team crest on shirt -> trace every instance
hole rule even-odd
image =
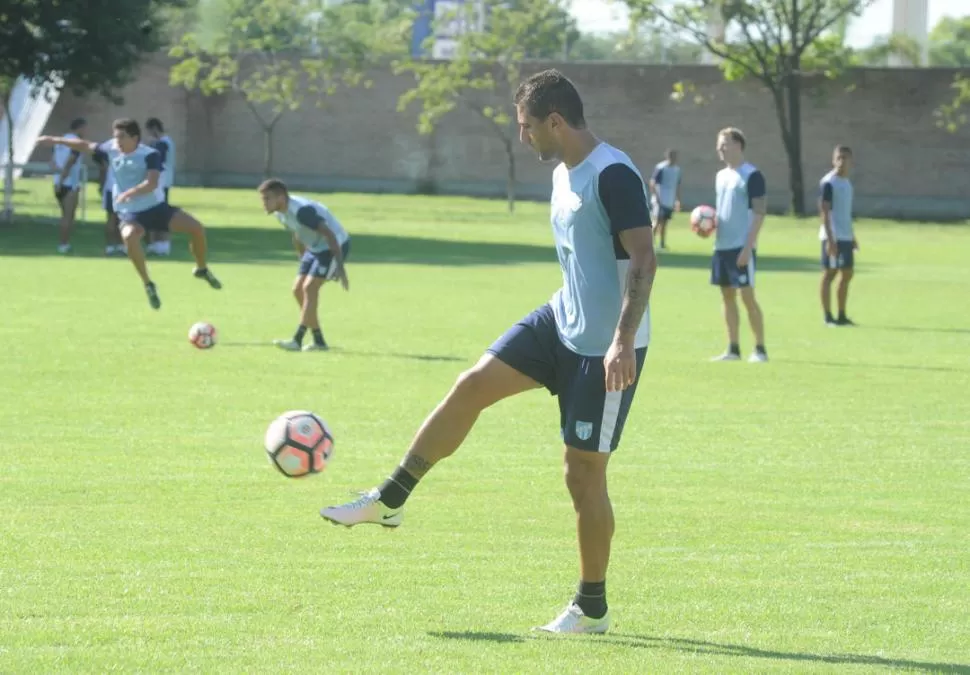
[[[578,438],[584,441],[589,440],[592,435],[593,428],[593,424],[590,422],[577,421],[575,425],[575,431]]]

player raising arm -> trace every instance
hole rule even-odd
[[[120,221],[121,234],[127,249],[127,253],[144,285],[151,307],[158,310],[162,304],[155,286],[149,276],[141,241],[147,231],[175,231],[189,234],[191,248],[196,264],[193,275],[204,280],[214,289],[221,289],[221,284],[209,270],[206,264],[206,236],[204,226],[187,212],[164,202],[162,191],[159,186],[160,158],[156,151],[141,143],[141,132],[137,122],[130,119],[119,119],[113,123],[113,139],[101,143],[47,136],[38,139],[38,144],[64,144],[73,150],[94,155],[110,164],[115,183],[110,187],[114,200],[114,209]]]

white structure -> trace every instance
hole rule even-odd
[[[928,64],[928,6],[929,0],[893,0],[892,35],[903,35],[913,40],[919,45],[920,60],[917,64],[910,63],[903,57],[896,55],[890,55],[889,65],[896,67],[919,66]]]

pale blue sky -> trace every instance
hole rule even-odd
[[[572,0],[572,13],[581,23],[583,30],[594,32],[620,31],[626,29],[626,19],[625,4],[616,0]],[[864,46],[870,43],[875,36],[888,34],[891,28],[892,16],[892,0],[878,0],[861,18],[854,21],[850,28],[849,41],[852,46]],[[942,17],[970,15],[970,0],[929,0],[929,28],[933,27]]]

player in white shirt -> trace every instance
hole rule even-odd
[[[669,148],[665,154],[665,160],[657,164],[649,181],[652,205],[655,213],[655,221],[654,234],[659,237],[661,250],[665,248],[667,224],[675,211],[679,211],[681,207],[680,191],[682,176],[681,168],[677,162],[677,152]]]
[[[164,127],[160,119],[153,117],[146,120],[147,144],[158,152],[161,157],[163,167],[159,177],[159,184],[163,191],[165,204],[169,202],[169,193],[174,181],[175,164],[176,160],[174,141],[164,131]],[[164,256],[170,255],[171,247],[170,232],[149,232],[146,253]]]
[[[274,344],[287,351],[320,351],[328,349],[320,324],[318,314],[319,291],[325,281],[337,279],[345,290],[350,290],[344,262],[349,254],[350,237],[340,222],[326,206],[312,200],[289,193],[285,184],[277,179],[268,179],[257,188],[266,213],[275,215],[282,225],[292,233],[294,246],[301,257],[293,292],[301,311],[300,323],[294,337],[289,340],[275,340]],[[307,329],[312,330],[313,344],[302,345]]]
[[[71,252],[70,240],[74,225],[81,187],[81,171],[83,163],[78,152],[72,150],[65,145],[56,145],[53,149],[50,165],[53,172],[54,195],[61,211],[58,252],[64,254]],[[70,123],[70,133],[66,134],[65,138],[74,140],[83,139],[86,129],[86,121],[82,118],[77,118]]]

